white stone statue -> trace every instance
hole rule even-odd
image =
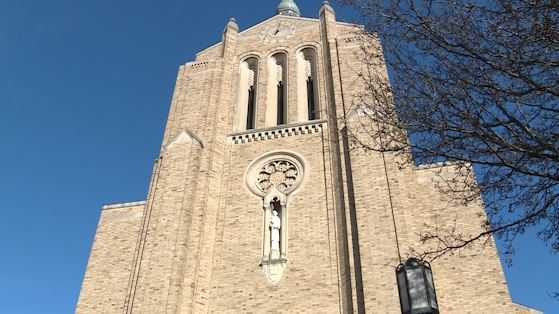
[[[279,259],[280,257],[280,237],[281,223],[281,219],[278,213],[275,209],[272,213],[271,222],[270,220],[271,238],[271,256],[272,260],[275,259]]]

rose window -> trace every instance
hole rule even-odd
[[[258,176],[257,186],[262,192],[267,193],[274,186],[279,192],[286,193],[296,184],[299,173],[296,165],[286,160],[275,160],[266,164],[262,167]]]

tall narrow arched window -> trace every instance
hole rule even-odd
[[[245,130],[250,130],[255,128],[256,116],[256,96],[257,90],[258,68],[258,59],[251,57],[241,62],[240,67],[239,87],[238,96],[238,111],[236,122],[236,128],[238,131]]]
[[[301,121],[315,120],[320,118],[319,114],[317,84],[317,78],[316,53],[314,49],[310,48],[306,48],[298,52],[297,57],[298,64],[297,67],[298,71],[297,76],[298,104],[298,120]]]
[[[277,53],[272,56],[269,61],[268,68],[269,78],[267,104],[266,125],[267,127],[286,124],[288,121],[287,87],[287,55],[284,53]]]

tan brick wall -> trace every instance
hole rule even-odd
[[[323,154],[323,133],[314,133],[252,143],[232,145],[228,165],[226,169],[227,176],[226,205],[221,210],[218,231],[219,236],[215,241],[214,273],[210,298],[210,313],[334,313],[339,311],[338,283],[334,219],[331,206],[327,203],[330,198],[328,182],[329,170],[328,156]],[[246,187],[244,175],[250,163],[261,155],[274,150],[299,153],[304,159],[305,168],[305,179],[300,189],[290,197],[288,204],[289,220],[289,234],[288,263],[281,282],[275,286],[269,283],[259,264],[262,258],[263,210],[263,200],[251,193]]]
[[[131,269],[144,209],[144,204],[108,209],[102,211],[90,257],[76,310],[76,314],[121,313],[124,304],[129,282]]]
[[[356,192],[356,206],[358,221],[366,307],[368,313],[399,313],[399,304],[394,269],[398,262],[389,196],[382,160],[380,154],[353,154],[352,161],[355,169],[367,169],[353,174]],[[420,233],[425,231],[427,225],[437,226],[443,230],[456,226],[465,234],[473,234],[481,230],[481,215],[485,214],[480,206],[471,206],[467,207],[450,202],[435,187],[436,177],[434,169],[419,170],[411,169],[399,170],[389,157],[388,161],[390,184],[401,250],[404,258],[410,255],[412,248],[422,253],[422,246],[418,242]],[[470,249],[459,254],[442,258],[432,264],[440,307],[442,313],[511,313],[513,309],[500,262],[495,246],[492,241],[484,248]]]

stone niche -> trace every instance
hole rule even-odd
[[[303,158],[292,152],[275,151],[264,155],[257,159],[249,166],[246,176],[246,182],[250,191],[262,199],[263,209],[263,230],[261,267],[267,278],[273,284],[277,284],[281,279],[288,262],[289,201],[289,196],[299,189],[303,181],[305,173]]]

